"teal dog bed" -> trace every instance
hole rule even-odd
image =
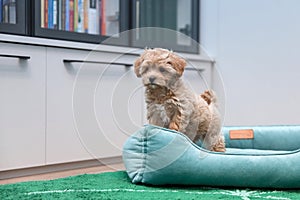
[[[215,186],[249,187],[264,188],[282,188],[295,189],[300,188],[300,126],[267,126],[245,127],[224,127],[223,130],[225,137],[227,150],[225,153],[213,152],[200,148],[201,144],[195,144],[184,135],[178,132],[171,130],[151,125],[147,125],[128,138],[123,148],[123,159],[128,175],[133,183],[139,183],[155,185],[192,185]]]

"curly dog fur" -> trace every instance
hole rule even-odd
[[[205,148],[212,151],[225,152],[225,147],[224,138],[221,132],[221,123],[219,111],[218,112],[216,101],[216,96],[214,92],[209,89],[200,95],[194,93],[186,87],[181,77],[184,71],[186,65],[186,61],[174,53],[168,50],[159,48],[153,49],[146,49],[134,63],[134,69],[137,76],[142,78],[142,81],[146,89],[145,93],[147,108],[147,118],[151,124],[175,130],[184,133],[194,142],[201,140]]]

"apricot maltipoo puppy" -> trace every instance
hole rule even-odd
[[[153,49],[146,49],[134,63],[134,70],[137,76],[142,78],[142,81],[146,89],[145,93],[147,108],[147,118],[150,124],[151,124],[175,130],[183,133],[189,137],[192,141],[196,142],[200,139],[205,148],[212,151],[223,152],[225,151],[225,146],[224,137],[221,132],[221,121],[219,112],[216,103],[216,96],[214,92],[210,90],[205,91],[202,95],[196,94],[186,87],[181,77],[184,71],[186,65],[186,61],[171,51],[159,48]]]

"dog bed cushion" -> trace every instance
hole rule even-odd
[[[128,175],[133,183],[141,183],[155,185],[175,184],[184,185],[224,186],[245,187],[272,188],[287,188],[291,189],[300,188],[300,126],[272,126],[240,127],[223,127],[227,149],[225,153],[213,152],[207,150],[194,143],[187,137],[183,134],[175,131],[151,125],[147,125],[128,138],[123,148],[123,159]]]

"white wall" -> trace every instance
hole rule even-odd
[[[255,125],[300,124],[300,21],[300,0],[201,0],[201,43],[209,55],[215,58],[217,64],[216,67],[221,76],[223,83],[215,76],[214,86],[220,96],[225,118],[225,125]],[[224,94],[221,88],[222,83],[225,89]]]

